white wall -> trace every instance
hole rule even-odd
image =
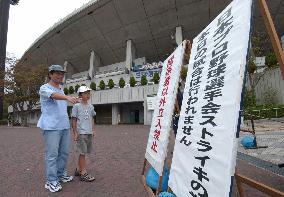
[[[261,79],[257,85],[255,90],[257,102],[258,103],[262,104],[264,101],[264,96],[266,91],[273,89],[277,91],[276,98],[277,103],[280,104],[284,104],[284,80],[283,80],[281,75],[280,68],[276,68],[266,73],[265,74]]]

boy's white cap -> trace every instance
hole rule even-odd
[[[92,90],[86,86],[80,86],[78,89],[77,93],[81,93]]]

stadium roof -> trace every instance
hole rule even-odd
[[[62,64],[67,61],[74,66],[76,72],[86,71],[89,66],[90,51],[94,50],[101,57],[102,66],[124,61],[126,56],[126,41],[131,39],[135,45],[137,57],[146,57],[148,62],[160,60],[164,60],[167,55],[172,52],[175,42],[172,38],[175,34],[175,28],[181,25],[183,33],[183,38],[191,40],[209,24],[231,1],[227,0],[93,0],[79,9],[70,14],[50,28],[37,39],[25,53],[21,59],[23,63],[32,65],[57,63]],[[278,35],[284,35],[284,0],[267,0],[267,1]],[[254,27],[264,31],[263,21],[259,13],[258,9],[254,9]]]

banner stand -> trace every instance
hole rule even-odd
[[[259,9],[265,24],[267,32],[269,36],[275,53],[278,61],[282,76],[283,80],[284,78],[284,54],[282,50],[278,36],[276,32],[274,24],[270,13],[267,4],[265,0],[258,0],[259,5]],[[236,168],[235,174],[235,178],[237,187],[240,197],[245,197],[244,192],[242,187],[242,183],[246,184],[247,185],[273,197],[280,197],[280,196],[284,197],[284,193],[278,190],[272,188],[268,186],[249,178],[244,176],[239,173],[237,169]]]
[[[239,194],[240,197],[245,197],[243,188],[242,187],[242,183],[243,183],[251,187],[268,195],[272,197],[284,197],[284,193],[280,191],[270,187],[266,185],[249,178],[244,176],[240,174],[239,173],[237,169],[236,168],[235,177],[236,183]]]
[[[146,158],[144,158],[143,166],[142,168],[141,179],[145,189],[147,192],[149,197],[153,197],[158,196],[158,195],[160,192],[162,180],[162,176],[161,176],[159,176],[157,188],[155,194],[153,191],[146,183],[145,171],[147,163],[148,163]],[[182,59],[182,66],[187,65],[189,61],[191,49],[191,44],[189,40],[187,40],[183,42],[185,42],[183,58]],[[164,169],[162,172],[162,175],[164,174]]]
[[[148,186],[147,187],[145,175],[144,172],[145,174],[145,169],[147,164],[147,160],[145,157],[144,162],[142,172],[141,176],[142,175],[141,179],[142,177],[142,182],[147,192],[149,197],[153,197],[157,196],[160,192],[160,189],[162,180],[162,176],[159,176],[158,185],[157,190],[156,188],[156,193],[154,193],[152,189]]]

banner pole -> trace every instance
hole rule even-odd
[[[284,54],[281,47],[280,42],[280,41],[276,32],[275,26],[274,26],[272,18],[268,8],[267,4],[265,0],[258,0],[259,4],[260,11],[262,15],[267,31],[271,41],[273,49],[277,58],[282,76],[283,81],[284,79]]]

